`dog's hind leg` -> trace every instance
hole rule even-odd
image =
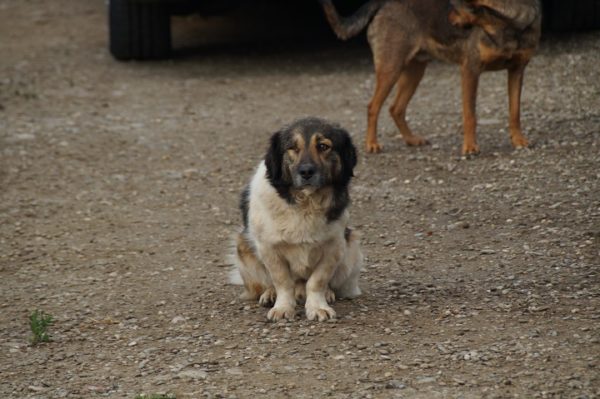
[[[401,73],[408,51],[402,51],[402,49],[395,49],[392,51],[385,45],[380,44],[387,41],[383,38],[371,43],[375,68],[376,80],[376,84],[374,93],[368,107],[368,123],[366,139],[366,151],[370,153],[377,153],[382,150],[382,146],[378,143],[377,136],[377,129],[378,119],[381,108]]]
[[[330,282],[330,285],[334,292],[337,298],[354,298],[360,295],[361,291],[358,284],[359,277],[363,264],[363,256],[360,247],[358,233],[351,231],[347,239],[347,247],[344,258]]]
[[[480,71],[478,70],[467,62],[462,67],[462,86],[463,124],[464,136],[463,141],[462,154],[466,156],[475,155],[479,154],[479,147],[476,141],[476,126],[477,122],[476,117],[476,100]]]
[[[509,114],[510,112],[509,129],[512,143],[515,149],[528,147],[529,143],[522,133],[520,122],[520,111],[521,95],[524,73],[525,65],[522,64],[508,70],[508,82],[509,104]]]
[[[245,289],[243,294],[241,295],[241,299],[246,300],[256,300],[261,299],[261,305],[268,298],[274,300],[274,290],[267,271],[265,267],[257,257],[254,250],[242,232],[237,236],[235,259],[235,263]],[[269,292],[273,293],[269,298],[265,297]]]
[[[411,61],[418,51],[418,47],[414,44],[415,40],[392,20],[376,16],[368,31],[368,37],[373,57],[376,79],[375,91],[368,106],[368,123],[366,141],[366,151],[372,153],[380,152],[382,148],[377,139],[377,126],[379,114],[382,106],[392,89],[405,69],[410,65]]]
[[[277,297],[275,289],[273,286],[268,286],[260,296],[258,302],[259,300],[259,304],[263,306],[268,307],[272,306],[275,302]]]
[[[294,291],[294,295],[297,302],[301,303],[305,302],[306,298],[306,281],[302,280],[297,280],[295,283]]]
[[[403,139],[408,146],[419,146],[428,144],[427,140],[412,133],[406,121],[406,109],[418,86],[424,74],[427,65],[426,63],[413,60],[402,71],[398,80],[396,97],[394,103],[390,108],[390,113],[400,131]]]
[[[397,78],[398,72],[382,70],[376,72],[376,87],[372,98],[368,106],[368,123],[366,139],[366,151],[369,153],[379,153],[384,147],[378,142],[377,135],[377,126],[379,114],[382,106],[385,100],[389,94]]]

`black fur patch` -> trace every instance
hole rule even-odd
[[[352,232],[352,230],[350,228],[346,227],[344,233],[344,237],[347,243],[348,242],[349,242]]]
[[[249,185],[244,188],[244,189],[241,194],[240,198],[239,207],[241,211],[243,220],[244,232],[247,228],[248,224],[248,215],[249,203],[250,189]]]
[[[350,203],[349,193],[347,189],[336,188],[334,191],[334,197],[332,205],[326,214],[327,220],[331,222],[336,220],[339,218]]]
[[[286,150],[282,142],[283,139],[289,139],[289,131],[280,131],[272,134],[270,141],[270,146],[265,157],[265,163],[267,170],[267,177],[271,185],[275,188],[279,195],[289,203],[293,203],[293,199],[291,194],[292,182],[284,176],[283,165],[283,155]]]

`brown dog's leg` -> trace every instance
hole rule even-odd
[[[375,56],[376,82],[375,92],[368,106],[368,123],[366,139],[366,151],[369,153],[377,153],[382,150],[382,146],[378,143],[377,136],[377,124],[380,111],[383,104],[397,80],[401,69],[400,63],[386,61],[383,65],[377,62],[379,57]]]
[[[390,113],[401,133],[403,139],[408,146],[419,146],[428,144],[428,140],[413,134],[408,125],[405,118],[407,106],[415,92],[424,74],[427,63],[412,61],[402,71],[398,80],[396,97],[394,103],[390,108]]]
[[[479,153],[479,148],[476,142],[476,101],[479,76],[480,72],[466,63],[462,67],[462,90],[463,112],[463,122],[464,138],[462,150],[462,155],[475,155]]]
[[[524,73],[525,65],[519,65],[508,70],[508,82],[509,104],[509,111],[510,115],[509,126],[511,141],[513,145],[516,149],[528,147],[529,144],[527,139],[523,136],[520,123],[520,109],[521,95]]]

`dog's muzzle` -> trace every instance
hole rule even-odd
[[[293,178],[294,182],[294,186],[298,188],[310,186],[311,187],[320,187],[321,183],[321,175],[319,172],[317,167],[312,163],[301,163],[297,168]]]

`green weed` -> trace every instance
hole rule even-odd
[[[53,324],[53,317],[45,312],[39,310],[35,310],[29,317],[30,321],[30,326],[32,333],[31,344],[36,345],[42,342],[50,342],[50,337],[47,330],[49,325]]]

